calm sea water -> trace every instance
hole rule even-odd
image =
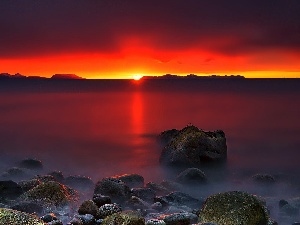
[[[62,170],[66,174],[77,174],[91,176],[95,181],[107,176],[126,173],[138,173],[144,176],[147,181],[156,181],[164,179],[165,171],[159,165],[158,161],[161,150],[156,138],[159,133],[167,129],[175,128],[180,129],[190,123],[204,130],[222,129],[226,133],[228,149],[228,170],[232,175],[242,171],[266,172],[299,171],[300,141],[300,84],[299,80],[282,80],[242,80],[156,81],[145,80],[140,82],[126,81],[0,81],[0,134],[1,170],[7,168],[11,163],[27,157],[34,157],[42,160],[48,170]]]

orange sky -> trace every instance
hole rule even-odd
[[[162,75],[168,73],[182,75],[186,75],[192,73],[199,75],[220,74],[220,75],[231,74],[240,74],[250,78],[259,77],[300,78],[300,70],[299,57],[295,54],[285,52],[281,53],[265,52],[258,55],[249,55],[227,56],[212,52],[206,52],[199,50],[188,50],[169,52],[161,52],[150,47],[141,47],[137,46],[133,49],[132,45],[130,48],[124,48],[119,53],[113,54],[85,53],[74,53],[70,55],[66,54],[60,55],[7,59],[0,59],[0,71],[13,74],[20,73],[28,76],[37,75],[49,77],[57,73],[67,73],[76,74],[82,77],[95,79],[102,78],[111,78],[115,79],[124,78],[132,78],[135,74],[144,75]]]
[[[213,0],[209,1],[175,0],[171,2],[154,0],[150,1],[80,1],[72,3],[65,1],[39,1],[29,0],[25,2],[19,1],[0,1],[0,33],[0,73],[20,73],[27,76],[37,75],[46,77],[50,77],[54,74],[74,74],[87,78],[131,78],[135,75],[162,75],[167,73],[181,75],[194,74],[201,75],[220,74],[239,74],[248,77],[289,77],[293,78],[300,77],[300,13],[300,1],[278,1],[270,3],[256,0],[242,3],[237,0]]]

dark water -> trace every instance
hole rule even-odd
[[[91,176],[95,181],[107,176],[126,173],[138,173],[144,176],[146,181],[158,181],[164,179],[166,172],[158,165],[160,149],[155,137],[163,130],[174,128],[180,129],[191,123],[205,130],[223,129],[226,135],[228,148],[228,159],[227,168],[231,177],[241,173],[267,172],[278,173],[287,171],[296,173],[299,169],[300,143],[300,106],[299,102],[300,92],[300,80],[248,80],[166,81],[143,81],[139,82],[125,81],[0,81],[0,134],[1,170],[7,168],[11,162],[15,162],[25,157],[35,157],[41,159],[49,170],[61,170],[68,174],[77,174]]]

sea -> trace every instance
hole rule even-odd
[[[216,79],[142,79],[138,81],[130,80],[83,80],[19,79],[0,80],[0,170],[4,171],[24,158],[35,158],[42,161],[47,171],[60,170],[66,175],[79,175],[91,177],[95,182],[105,177],[124,174],[137,173],[143,176],[146,182],[156,182],[177,176],[159,164],[159,157],[163,147],[159,142],[158,137],[161,132],[173,128],[179,129],[192,124],[205,131],[224,130],[227,141],[228,160],[225,167],[227,179],[238,180],[240,176],[250,176],[257,173],[278,174],[285,173],[297,175],[300,167],[300,79],[247,79],[220,78]],[[204,169],[208,174],[215,169]],[[215,179],[212,172],[211,179]]]

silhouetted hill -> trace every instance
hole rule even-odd
[[[241,75],[223,75],[225,76],[217,75],[199,76],[200,75],[191,74],[184,76],[175,75],[171,74],[166,74],[162,76],[145,76],[141,78],[144,79],[179,79],[244,79],[245,77]]]
[[[20,79],[26,78],[27,78],[27,77],[18,73],[12,75],[8,73],[1,73],[0,75],[0,79],[18,79],[22,78]]]
[[[55,74],[50,78],[53,79],[86,79],[84,78],[83,78],[77,75],[73,74]]]

